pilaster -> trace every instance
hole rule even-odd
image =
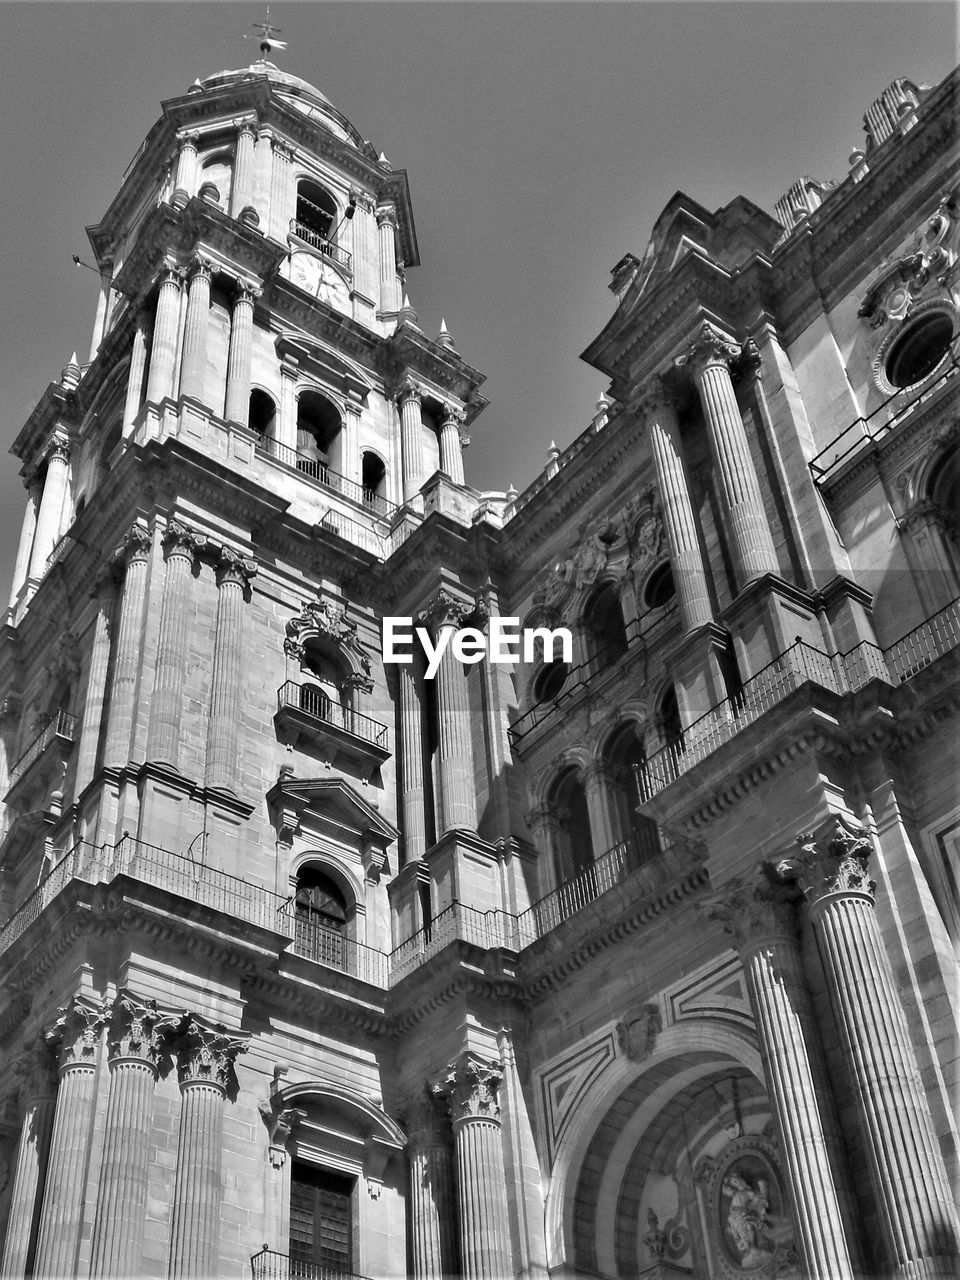
[[[177,348],[180,318],[181,290],[184,277],[182,270],[175,264],[167,262],[160,273],[159,288],[154,323],[147,382],[146,400],[152,404],[158,404],[163,398],[172,396],[174,375],[178,355]]]
[[[246,558],[230,548],[222,548],[217,565],[218,599],[206,760],[206,786],[239,795],[238,764],[238,738],[241,692],[243,613],[244,593],[257,568],[256,562]]]
[[[15,1069],[18,1102],[23,1118],[17,1149],[0,1276],[5,1280],[20,1280],[33,1270],[43,1190],[47,1167],[57,1088],[55,1060],[47,1043],[41,1042],[22,1052]]]
[[[141,643],[146,595],[147,569],[152,540],[151,534],[142,524],[136,523],[131,527],[115,558],[126,566],[119,615],[114,666],[104,752],[104,762],[108,767],[121,768],[128,762],[132,743],[137,688],[142,658]]]
[[[457,829],[476,831],[476,806],[472,749],[470,707],[464,666],[453,656],[449,644],[441,659],[436,679],[437,715],[439,731],[438,751],[439,784],[437,837]],[[442,588],[429,607],[419,615],[418,621],[428,626],[436,638],[445,630],[455,630],[472,613],[474,606],[457,601]]]

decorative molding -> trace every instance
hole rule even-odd
[[[120,1059],[137,1059],[156,1070],[161,1056],[171,1036],[183,1027],[186,1015],[167,1013],[159,1009],[154,999],[141,1001],[127,993],[121,993],[114,1002],[107,1043],[111,1062]]]
[[[818,832],[801,833],[796,839],[800,852],[773,863],[776,875],[783,881],[796,883],[809,903],[813,904],[830,895],[854,893],[867,896],[873,903],[877,883],[868,876],[868,862],[873,850],[872,843],[863,825],[837,814]]]
[[[576,1116],[598,1080],[617,1057],[617,1047],[614,1029],[609,1027],[595,1038],[575,1046],[565,1054],[549,1063],[539,1074],[536,1097],[543,1123],[542,1127],[546,1140],[548,1160],[552,1163],[561,1140],[572,1119]]]
[[[55,1024],[45,1035],[45,1043],[57,1054],[60,1071],[80,1066],[88,1066],[92,1069],[96,1064],[101,1032],[110,1020],[113,1003],[104,1000],[90,1005],[79,996],[75,996],[70,1003],[58,1009]]]
[[[634,1063],[643,1062],[655,1051],[657,1040],[663,1025],[662,1013],[658,1004],[653,1002],[643,1002],[630,1007],[616,1026],[617,1041],[620,1053]]]
[[[797,939],[799,927],[794,902],[788,898],[783,887],[759,880],[751,883],[736,877],[714,893],[705,897],[695,905],[710,919],[721,922],[725,933],[731,935],[740,951],[748,951],[762,942],[779,938]]]
[[[451,1064],[444,1076],[432,1086],[432,1091],[436,1097],[444,1099],[447,1103],[451,1119],[455,1125],[469,1121],[486,1121],[500,1125],[499,1087],[502,1081],[502,1072],[499,1064],[467,1051]]]
[[[188,1015],[177,1046],[178,1056],[178,1076],[181,1087],[197,1085],[210,1085],[226,1095],[235,1081],[234,1064],[237,1057],[247,1049],[247,1042],[229,1034],[224,1026],[207,1027],[193,1015]]]

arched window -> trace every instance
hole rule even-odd
[[[295,947],[299,953],[319,962],[336,967],[345,967],[344,940],[346,935],[348,912],[346,899],[336,884],[319,867],[309,866],[302,868],[298,877],[294,900]]]
[[[273,439],[274,431],[276,416],[276,404],[270,395],[258,388],[251,390],[249,402],[248,425],[263,439]]]
[[[385,510],[386,488],[386,468],[384,463],[378,455],[369,451],[365,451],[362,456],[361,465],[361,481],[363,493],[363,501],[365,505],[376,511],[381,511]]]
[[[588,641],[589,656],[605,666],[615,662],[627,649],[626,628],[618,592],[614,583],[606,582],[597,587],[588,599],[583,615],[583,619]]]
[[[297,429],[297,468],[325,483],[329,482],[328,469],[340,471],[340,436],[342,424],[339,413],[331,401],[318,392],[303,391],[298,400]]]
[[[317,249],[325,250],[331,239],[331,234],[335,227],[337,211],[336,202],[326,189],[314,181],[303,179],[298,183],[295,225],[292,229],[295,234]]]
[[[614,833],[619,842],[628,843],[642,862],[660,853],[660,843],[657,825],[653,820],[637,812],[637,806],[645,798],[646,754],[644,739],[635,726],[628,723],[607,741],[603,754],[608,782],[608,796]]]
[[[646,608],[651,610],[663,608],[675,598],[676,590],[672,569],[669,562],[664,562],[653,571],[648,578],[643,590],[643,601]]]
[[[550,790],[548,802],[555,815],[554,840],[554,855],[557,880],[561,882],[570,879],[593,866],[595,858],[586,793],[582,777],[574,766],[560,775]]]
[[[232,183],[233,160],[231,154],[227,151],[220,151],[204,159],[201,165],[198,181],[198,193],[205,186],[211,185],[216,189],[218,203],[226,204],[229,199]]]
[[[565,684],[570,671],[570,665],[560,660],[545,663],[534,680],[533,687],[533,698],[536,703],[553,700],[558,696]]]
[[[344,684],[346,672],[341,660],[333,654],[328,644],[322,639],[312,638],[305,642],[302,666],[309,679],[301,685],[300,700],[303,709],[325,721],[349,729],[350,711],[348,692]]]

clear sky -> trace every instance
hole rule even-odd
[[[712,209],[743,193],[766,210],[798,176],[844,177],[866,107],[898,75],[933,85],[949,71],[957,55],[956,7],[949,3],[796,3],[786,0],[750,3],[404,2],[302,3],[273,0],[270,14],[289,46],[275,61],[317,85],[395,166],[409,172],[423,266],[407,273],[410,297],[424,330],[433,336],[444,316],[464,358],[485,373],[490,406],[476,422],[466,460],[467,480],[482,488],[525,487],[541,469],[552,436],[562,448],[586,426],[606,381],[578,359],[613,311],[608,272],[625,252],[642,253],[659,210],[679,188]],[[254,61],[257,42],[242,37],[264,14],[262,3],[80,2],[0,4],[0,244],[0,292],[5,320],[0,345],[0,435],[9,447],[43,389],[75,350],[87,359],[98,279],[72,264],[72,254],[91,260],[83,227],[100,219],[163,99],[184,93],[194,79]],[[24,499],[14,458],[0,472],[0,588],[9,584]]]

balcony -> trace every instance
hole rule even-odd
[[[829,655],[799,640],[745,682],[739,694],[718,703],[697,720],[683,728],[680,740],[666,745],[634,769],[640,803],[646,803],[804,685],[810,682],[839,696],[858,691],[875,678],[895,685],[903,682],[960,644],[960,600],[955,600],[885,650],[865,641],[844,653]]]
[[[76,741],[78,726],[78,716],[59,710],[40,731],[16,761],[10,771],[9,780],[10,788],[20,781],[35,762],[45,755],[59,754],[62,759],[66,758]]]
[[[387,726],[336,702],[320,689],[288,680],[278,691],[275,723],[284,740],[295,746],[302,741],[358,762],[371,772],[390,757]]]
[[[263,438],[256,444],[259,451],[310,478],[323,486],[372,512],[376,515],[389,518],[398,508],[395,504],[368,488],[343,476],[330,468],[327,464],[269,438]]]
[[[347,271],[351,269],[352,256],[350,252],[333,243],[320,233],[308,225],[293,218],[290,223],[290,234],[300,240],[322,256],[327,258]]]
[[[291,952],[313,962],[348,974],[370,984],[383,988],[387,985],[387,955],[376,949],[348,938],[336,931],[298,914],[292,902],[287,902],[281,907],[282,926],[278,931],[293,937]]]
[[[250,1258],[252,1280],[366,1280],[368,1278],[275,1252],[264,1245],[262,1250]]]

